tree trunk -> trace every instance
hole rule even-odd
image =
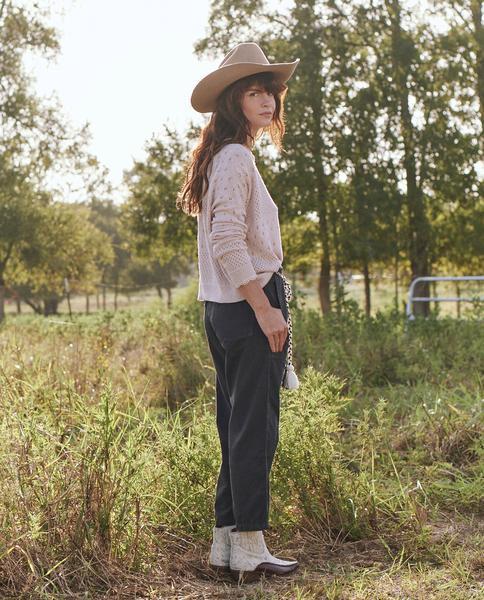
[[[330,292],[330,279],[331,263],[328,236],[327,219],[322,209],[319,216],[320,221],[319,226],[322,245],[322,253],[320,265],[320,269],[318,289],[320,304],[323,314],[323,315],[331,312]]]
[[[334,260],[335,284],[335,297],[337,314],[341,315],[343,306],[344,286],[341,282],[342,277],[341,272],[341,268],[338,237],[337,230],[336,215],[332,213],[331,216],[331,223],[333,235]]]
[[[35,314],[41,315],[44,312],[42,308],[41,303],[37,304],[28,298],[24,296],[23,301],[33,310]]]
[[[10,242],[7,249],[5,256],[0,261],[0,323],[5,319],[5,297],[6,289],[4,275],[6,271],[7,264],[10,259],[14,246],[14,242]],[[4,4],[2,4],[1,10],[3,11]]]
[[[471,10],[474,29],[473,33],[476,44],[476,73],[477,95],[480,105],[480,112],[482,133],[484,131],[484,29],[482,19],[482,0],[471,0]]]
[[[411,266],[412,280],[420,276],[426,276],[430,275],[429,254],[429,237],[430,228],[425,210],[423,193],[419,186],[417,178],[417,168],[415,154],[415,139],[409,104],[409,94],[407,82],[410,65],[403,62],[407,59],[402,50],[408,43],[401,30],[400,0],[386,0],[388,10],[391,22],[392,48],[392,63],[394,75],[394,81],[398,104],[404,150],[403,164],[406,176],[406,184],[407,216],[409,228],[408,252]],[[425,297],[429,295],[429,282],[418,282],[415,288],[415,295]],[[429,315],[429,302],[416,302],[414,314],[424,316]]]
[[[371,298],[370,277],[368,261],[366,259],[363,266],[364,281],[365,301],[365,313],[368,318],[371,314]]]
[[[50,298],[44,299],[44,310],[43,312],[44,316],[57,315],[58,313],[58,299],[54,297]]]
[[[72,318],[72,310],[70,298],[70,292],[69,290],[66,294],[66,295],[68,306],[69,317]]]
[[[398,249],[396,246],[396,250],[394,264],[394,280],[395,282],[394,287],[395,309],[398,314],[399,312],[399,287],[398,264],[399,263],[398,256]]]
[[[327,253],[323,252],[320,264],[320,269],[318,290],[319,296],[320,304],[323,314],[327,314],[331,311],[330,294],[330,261]]]
[[[0,278],[0,322],[2,322],[5,318],[5,287],[4,283],[3,278]]]
[[[86,294],[86,305],[85,303],[86,314],[90,314],[90,298],[89,294]]]

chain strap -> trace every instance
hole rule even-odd
[[[284,275],[282,265],[276,273],[282,278],[286,303],[288,314],[288,335],[289,341],[287,354],[286,361],[286,370],[290,365],[292,368],[292,323],[291,314],[289,306],[289,303],[292,299],[292,289],[290,284],[288,280]]]

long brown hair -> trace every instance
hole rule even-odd
[[[176,207],[191,216],[196,216],[201,210],[203,197],[209,186],[207,171],[211,161],[216,153],[224,146],[230,143],[240,143],[246,145],[248,139],[255,140],[250,131],[250,125],[241,108],[241,101],[246,90],[255,85],[274,95],[275,101],[275,111],[270,124],[263,129],[262,133],[267,131],[273,143],[278,150],[282,150],[282,139],[285,133],[284,112],[284,99],[288,88],[284,83],[277,80],[272,72],[262,72],[239,79],[226,88],[217,99],[216,108],[207,124],[201,131],[199,142],[192,152],[186,168],[184,181],[176,201]]]

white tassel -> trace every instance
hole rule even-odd
[[[294,368],[292,364],[288,364],[285,371],[283,381],[283,387],[287,389],[297,389],[299,386],[299,381]]]

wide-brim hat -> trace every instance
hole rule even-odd
[[[270,63],[262,50],[255,42],[239,43],[227,54],[216,70],[210,73],[200,80],[193,90],[191,97],[191,105],[199,113],[214,112],[216,108],[216,101],[221,92],[232,83],[244,77],[261,72],[273,72],[278,80],[284,83],[290,79],[300,60],[299,58],[289,63]]]

